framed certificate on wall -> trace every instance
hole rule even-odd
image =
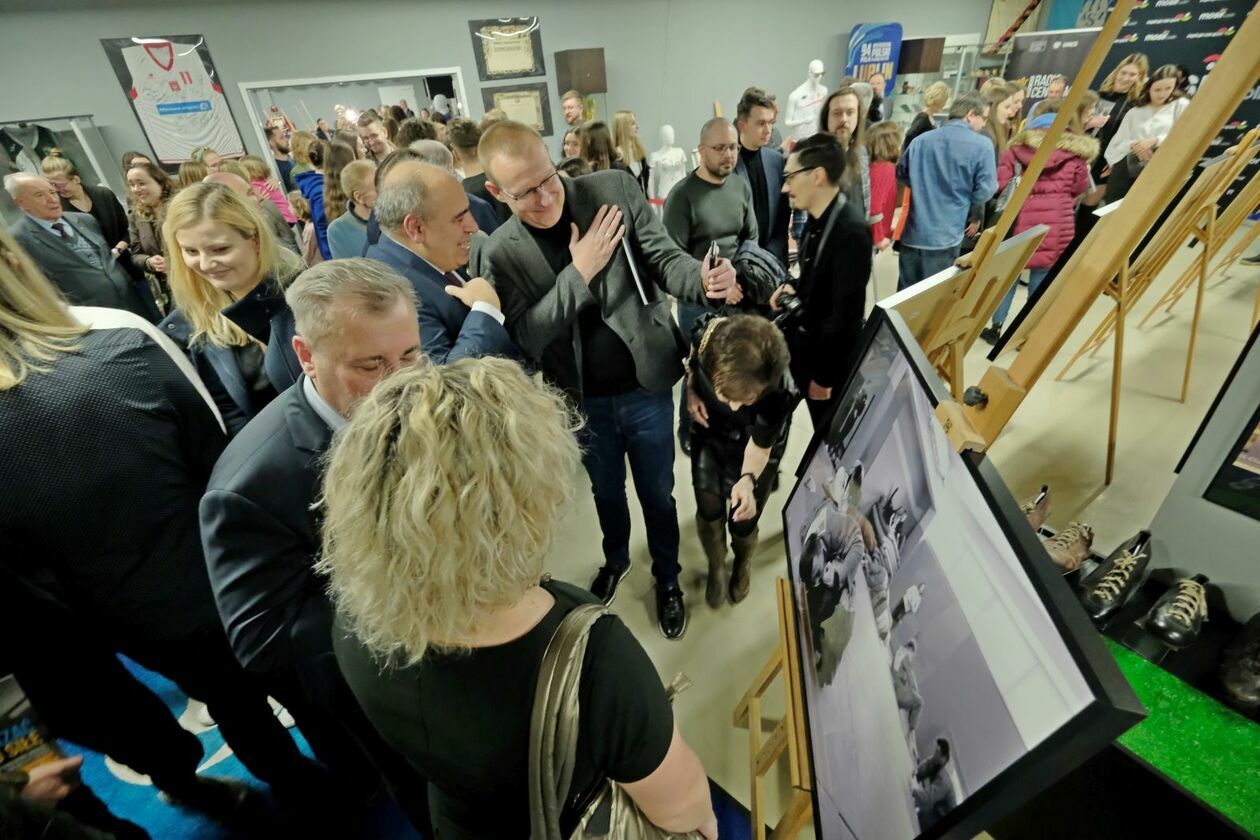
[[[541,39],[540,25],[537,17],[515,17],[498,19],[469,20],[474,55],[480,80],[484,82],[546,75]]]
[[[496,108],[502,110],[509,119],[529,125],[545,137],[553,133],[548,88],[544,82],[481,89],[485,110]]]

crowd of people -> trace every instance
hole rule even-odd
[[[24,218],[0,239],[0,442],[9,478],[0,496],[1,576],[32,636],[4,660],[54,731],[146,774],[175,802],[241,826],[261,818],[256,793],[197,771],[202,747],[116,659],[117,652],[167,676],[207,706],[229,745],[282,808],[317,831],[352,822],[388,791],[425,836],[513,836],[530,824],[528,761],[535,674],[562,619],[582,604],[611,604],[631,566],[626,462],[643,512],[660,633],[679,640],[687,625],[674,480],[675,438],[690,462],[710,608],[739,603],[749,594],[751,558],[798,404],[821,427],[858,349],[875,255],[897,247],[902,289],[951,265],[1031,157],[1063,103],[1060,85],[1023,120],[1023,87],[998,80],[957,96],[934,84],[908,132],[886,119],[883,78],[845,82],[825,98],[815,131],[779,140],[775,96],[754,86],[741,95],[733,120],[709,119],[696,136],[697,167],[671,189],[659,213],[647,200],[650,167],[632,111],[587,121],[579,93],[563,95],[566,130],[551,150],[535,130],[492,110],[479,121],[400,103],[301,131],[267,125],[268,159],[198,149],[174,177],[143,152],[123,156],[127,207],[54,151],[37,174],[6,175],[5,186]],[[617,781],[656,826],[717,836],[702,764],[678,731],[665,692],[642,646],[616,616],[596,622],[584,658],[575,765],[560,821],[570,831],[605,780]],[[1081,209],[1120,197],[1184,109],[1182,76],[1131,55],[1083,102],[1021,211],[1016,230],[1043,222],[1052,228],[1031,263],[1034,291],[1082,236]],[[602,561],[579,587],[543,575],[580,464],[586,472],[602,536]],[[83,792],[62,802],[62,811],[124,838],[144,835]],[[288,708],[317,759],[305,758],[271,712],[269,695]]]

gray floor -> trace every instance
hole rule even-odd
[[[1246,340],[1260,269],[1237,265],[1229,273],[1212,277],[1206,292],[1190,394],[1185,404],[1178,402],[1193,305],[1192,295],[1182,300],[1170,315],[1155,317],[1146,328],[1127,330],[1117,474],[1111,487],[1103,487],[1111,364],[1110,349],[1076,368],[1068,379],[1057,383],[1053,377],[1107,311],[1109,298],[1096,303],[989,452],[1016,498],[1032,495],[1041,483],[1051,484],[1053,503],[1050,524],[1057,528],[1079,519],[1094,526],[1097,545],[1104,553],[1149,522],[1172,483],[1174,468]],[[787,574],[780,513],[791,487],[790,474],[809,440],[810,422],[802,408],[793,419],[793,433],[784,462],[788,470],[763,519],[751,593],[741,605],[712,610],[703,602],[703,557],[694,529],[695,504],[690,487],[688,459],[675,454],[676,497],[682,529],[681,555],[690,617],[685,638],[669,643],[656,630],[652,586],[641,515],[632,495],[634,567],[614,607],[641,640],[666,681],[681,669],[695,683],[675,704],[678,723],[686,739],[697,750],[710,776],[743,803],[750,799],[748,731],[732,727],[732,710],[778,642],[772,580]],[[589,493],[580,492],[549,568],[557,577],[586,585],[601,561],[599,528]],[[1135,309],[1139,319],[1188,264],[1194,252],[1184,249]],[[781,813],[790,795],[786,766],[781,761],[767,785],[770,815]],[[896,256],[887,252],[876,260],[878,298],[893,292],[896,282]],[[968,382],[975,383],[987,367],[987,346],[980,342],[966,358]],[[767,719],[781,713],[778,691],[772,691],[766,710]],[[1015,305],[1024,302],[1022,286]],[[585,488],[585,476],[574,477]]]

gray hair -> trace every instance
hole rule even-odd
[[[22,189],[25,184],[40,180],[47,180],[41,176],[26,172],[19,172],[5,175],[3,182],[5,190],[12,199],[16,201],[20,196]]]
[[[982,116],[989,105],[980,92],[968,92],[957,97],[949,110],[949,120],[960,119],[973,112],[978,116]]]
[[[337,310],[340,306],[352,319],[361,313],[380,314],[388,311],[400,300],[405,300],[415,309],[416,297],[413,285],[393,269],[378,261],[364,258],[347,258],[321,262],[301,273],[285,290],[285,299],[294,316],[296,331],[312,348],[323,345],[338,332]]]
[[[437,140],[427,139],[420,139],[410,144],[409,148],[418,153],[423,161],[448,171],[453,171],[454,165],[453,156],[449,148]]]
[[[390,168],[388,175],[379,181],[377,203],[373,206],[378,223],[383,230],[400,230],[407,215],[414,215],[422,219],[427,218],[427,203],[435,181],[439,178],[454,178],[449,170],[422,160],[402,162]]]

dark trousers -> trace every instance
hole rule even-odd
[[[960,253],[961,246],[939,249],[929,249],[913,247],[903,243],[899,252],[899,267],[898,290],[903,290],[952,266]]]
[[[643,509],[653,573],[659,584],[676,583],[680,569],[678,558],[679,528],[673,491],[674,475],[673,401],[671,394],[655,394],[640,388],[621,395],[606,397],[585,397],[582,407],[588,421],[581,438],[584,446],[583,462],[589,477],[603,537],[605,564],[620,571],[629,565],[630,516],[626,493],[626,462],[628,458],[636,493]]]
[[[714,427],[707,429],[697,426],[692,428],[692,479],[699,517],[711,522],[722,520],[729,516],[728,503],[731,491],[742,475],[743,459],[749,436],[746,432]],[[756,529],[775,481],[782,455],[786,445],[789,424],[785,423],[782,432],[771,448],[770,456],[766,466],[754,484],[754,496],[757,506],[756,513],[751,519],[727,523],[731,534],[736,537],[747,537]]]
[[[41,717],[55,734],[102,753],[151,778],[156,788],[177,794],[192,784],[204,751],[198,738],[182,728],[162,701],[127,671],[107,644],[80,625],[78,638],[40,638],[40,650],[31,656],[19,656],[14,668],[17,678]],[[173,642],[117,645],[129,657],[174,681],[186,693],[206,703],[227,742],[249,771],[264,782],[280,787],[301,785],[313,769],[271,710],[265,690],[235,662],[220,627],[205,627]]]
[[[689,339],[696,320],[708,310],[704,306],[678,301],[677,306],[677,321],[683,336]],[[689,438],[692,426],[690,416],[687,410],[687,385],[685,375],[679,386],[678,433],[680,442]]]

